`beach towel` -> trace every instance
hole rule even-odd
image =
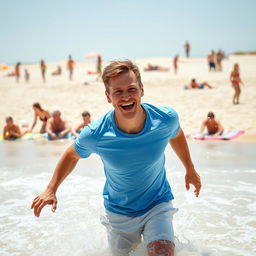
[[[244,130],[225,130],[222,134],[222,135],[217,136],[205,134],[203,137],[199,132],[192,133],[185,136],[188,138],[199,140],[230,140],[238,137],[244,133]]]

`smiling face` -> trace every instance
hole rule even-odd
[[[131,119],[135,117],[138,112],[142,109],[141,104],[141,98],[144,94],[143,85],[138,83],[136,76],[133,71],[127,71],[129,72],[122,73],[117,76],[110,79],[108,88],[105,93],[107,97],[108,102],[112,104],[116,112],[116,118],[120,117],[126,119]]]

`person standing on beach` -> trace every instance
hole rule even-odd
[[[30,78],[30,75],[27,69],[25,69],[24,75],[26,83],[28,83]]]
[[[176,55],[173,60],[174,73],[176,74],[178,69],[178,65],[179,55]]]
[[[221,50],[219,50],[216,55],[216,59],[217,69],[218,71],[222,71],[222,67],[223,53]]]
[[[164,255],[174,256],[174,235],[172,221],[172,216],[178,210],[172,207],[173,195],[166,176],[164,152],[168,142],[182,162],[186,170],[185,181],[186,190],[190,189],[190,185],[196,186],[194,192],[198,198],[201,187],[200,177],[196,171],[192,162],[187,143],[179,122],[178,114],[173,108],[166,106],[157,107],[147,103],[142,103],[141,98],[145,94],[138,67],[131,62],[127,61],[114,61],[105,68],[102,77],[105,87],[105,93],[108,103],[112,104],[114,109],[108,112],[104,116],[85,127],[78,138],[65,152],[57,164],[52,178],[45,191],[35,198],[31,206],[35,216],[39,217],[42,209],[46,205],[52,205],[52,211],[56,211],[57,205],[56,191],[62,182],[75,167],[80,158],[87,158],[93,153],[97,153],[103,162],[106,181],[103,192],[106,214],[102,220],[108,231],[108,238],[111,251],[114,256],[128,255],[141,241],[142,235],[147,246],[149,256]]]
[[[44,60],[41,60],[40,64],[40,68],[43,81],[44,82],[46,82],[45,74],[46,72],[46,68],[47,68],[45,63]]]
[[[240,83],[244,85],[240,77],[239,65],[236,63],[235,62],[233,70],[230,75],[230,80],[232,84],[232,88],[233,87],[235,92],[233,96],[233,104],[235,105],[239,104],[239,100],[241,92]]]
[[[215,57],[215,53],[213,50],[208,54],[207,58],[209,67],[209,72],[211,72],[212,68],[215,72],[216,70]]]
[[[74,60],[73,60],[71,55],[70,54],[67,62],[67,69],[69,73],[69,79],[70,81],[73,80],[73,75],[74,67],[75,63]]]
[[[190,56],[190,51],[191,47],[188,41],[187,40],[184,46],[185,50],[185,54],[188,59]]]
[[[18,84],[20,77],[20,67],[21,63],[19,62],[18,62],[15,67],[15,73],[16,81]]]

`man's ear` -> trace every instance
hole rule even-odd
[[[144,87],[142,83],[141,82],[140,88],[141,86],[141,97],[144,96]]]
[[[109,91],[105,90],[105,94],[107,98],[108,103],[111,103],[112,102],[109,95]]]

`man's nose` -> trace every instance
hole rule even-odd
[[[122,94],[122,99],[126,99],[126,100],[130,98],[130,93],[128,91],[124,91]]]

